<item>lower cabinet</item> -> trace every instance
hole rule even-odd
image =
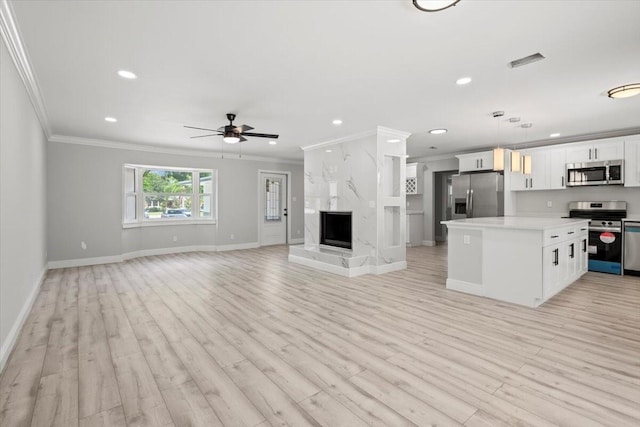
[[[588,264],[587,241],[588,237],[586,230],[565,229],[557,233],[558,237],[566,240],[543,247],[543,298],[547,299],[559,292],[587,271]]]

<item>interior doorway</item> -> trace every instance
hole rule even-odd
[[[290,173],[286,172],[281,172],[259,171],[259,195],[260,199],[258,216],[259,220],[259,245],[264,246],[285,244],[288,242],[289,228],[288,214],[289,196],[288,186]]]
[[[436,242],[447,242],[447,227],[441,224],[441,221],[451,220],[453,203],[452,194],[452,176],[458,173],[457,169],[450,171],[434,172],[434,238]]]

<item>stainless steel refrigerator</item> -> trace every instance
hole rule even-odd
[[[452,217],[456,219],[483,217],[491,217],[504,216],[504,176],[496,172],[487,172],[485,173],[478,173],[454,175],[452,178],[452,194],[454,210]]]

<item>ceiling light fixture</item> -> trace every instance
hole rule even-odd
[[[558,137],[562,134],[558,133],[551,133],[549,136],[549,137],[554,138]]]
[[[386,141],[389,143],[396,143],[400,142],[400,139],[390,139]]]
[[[326,153],[330,153],[333,151],[330,149],[326,149],[325,151]]]
[[[428,133],[436,135],[440,134],[443,134],[447,132],[449,130],[445,129],[432,129],[428,131],[430,132]]]
[[[272,145],[276,145],[277,143],[277,141],[273,140],[269,141],[269,144]]]
[[[426,12],[434,12],[441,11],[456,5],[460,0],[413,0],[413,5],[419,10]]]
[[[471,82],[473,80],[469,77],[462,77],[464,78],[459,78],[456,82],[457,85],[465,85]]]
[[[117,122],[117,119],[113,117],[105,117],[104,119],[106,122],[113,123]]]
[[[612,89],[607,92],[608,97],[616,99],[625,98],[631,97],[640,94],[640,83],[635,83],[633,84],[625,85],[617,87]]]
[[[232,144],[238,143],[240,140],[238,134],[230,131],[224,133],[223,140],[225,143]]]
[[[336,125],[340,125],[344,122],[340,119],[334,119],[332,122],[332,124]]]
[[[137,75],[134,73],[130,71],[124,70],[119,70],[117,73],[119,76],[125,79],[129,79],[132,80],[137,78]]]

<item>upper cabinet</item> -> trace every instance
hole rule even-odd
[[[424,164],[420,163],[407,163],[406,166],[406,195],[413,195],[422,194],[423,190]]]
[[[523,174],[520,172],[512,172],[510,178],[510,187],[511,191],[520,191],[561,189],[565,188],[566,182],[566,151],[564,147],[558,146],[551,148],[548,147],[522,150],[521,155],[531,156],[531,174]]]
[[[493,151],[485,151],[476,153],[456,155],[459,160],[459,172],[465,172],[487,170],[493,170],[494,165],[493,162]]]
[[[635,136],[625,141],[625,165],[624,163],[625,178],[624,187],[640,187],[640,136]]]
[[[601,141],[593,141],[581,143],[569,144],[566,147],[566,163],[581,163],[595,161],[619,160],[624,158],[624,142],[620,139],[615,140]]]

